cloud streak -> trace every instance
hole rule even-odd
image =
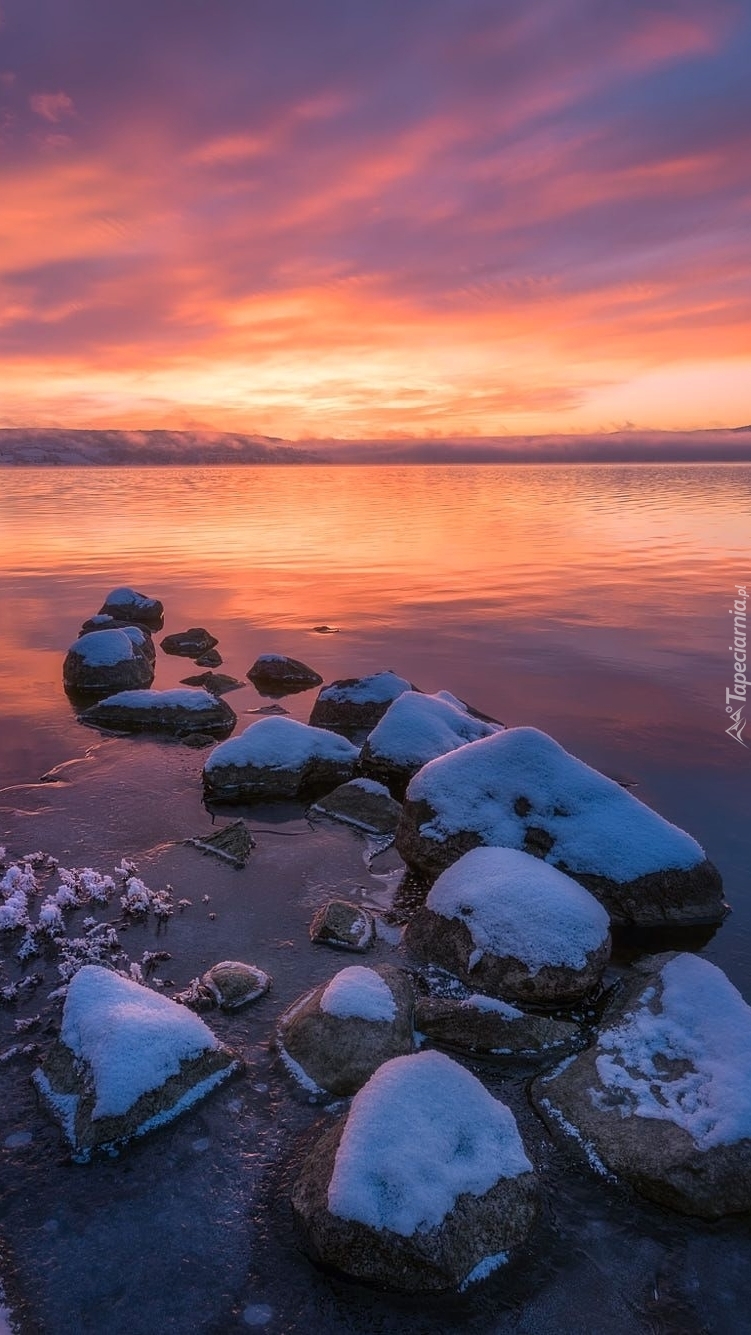
[[[6,418],[73,425],[178,426],[187,417],[206,426],[304,437],[324,434],[363,437],[386,431],[499,432],[593,429],[627,417],[646,425],[688,427],[747,420],[751,345],[750,212],[751,94],[746,76],[751,46],[748,12],[730,0],[603,6],[593,0],[514,1],[500,8],[483,0],[425,0],[369,6],[334,0],[253,5],[227,0],[214,7],[72,0],[76,23],[65,22],[56,0],[38,0],[33,17],[21,0],[5,4],[7,78],[0,87],[0,121],[5,127],[0,173],[0,363],[7,383]]]

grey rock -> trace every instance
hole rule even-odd
[[[293,691],[310,688],[322,683],[323,678],[313,669],[301,661],[283,655],[271,654],[260,655],[246,673],[249,679],[263,692],[284,694],[289,686]]]
[[[196,665],[209,668],[214,668],[222,665],[223,661],[221,654],[214,648],[211,648],[196,658],[195,661]]]
[[[194,978],[186,989],[173,997],[175,1001],[197,1011],[204,1011],[218,1007],[229,1012],[237,1010],[251,1003],[267,993],[272,984],[272,979],[266,972],[256,966],[237,961],[223,961],[211,967],[201,978]]]
[[[711,1131],[727,1117],[747,1128],[751,1123],[751,1094],[744,1054],[751,1040],[751,1007],[740,1022],[735,1014],[730,1031],[723,1013],[730,984],[721,972],[702,958],[671,953],[644,959],[637,964],[603,1017],[602,1028],[594,1045],[532,1086],[532,1100],[554,1136],[565,1139],[599,1171],[609,1172],[630,1183],[641,1194],[679,1212],[710,1219],[751,1210],[751,1139],[741,1134],[725,1142],[722,1134],[712,1143]],[[688,959],[702,972],[695,980],[696,1021],[685,1015],[691,1001],[685,994],[681,1003],[684,1025],[688,1019],[688,1041],[682,1045],[673,1018],[665,1015],[665,969],[672,961]],[[725,1082],[723,1107],[717,1081],[720,1039],[727,1059],[728,1050],[738,1054],[738,1071]],[[626,1051],[614,1047],[612,1033],[632,1026],[634,1018],[640,1030],[636,1038],[628,1038]],[[710,1132],[708,1144],[689,1132],[693,1112]],[[712,1035],[714,1015],[718,1026],[726,1025],[725,1036]]]
[[[113,692],[150,687],[154,677],[153,663],[143,648],[136,644],[128,630],[108,629],[84,634],[69,648],[63,666],[63,680],[66,691],[73,694],[77,693],[108,694]]]
[[[394,835],[401,813],[401,805],[391,797],[387,788],[369,779],[355,778],[317,800],[310,808],[310,815],[324,815],[355,826],[369,833],[381,835]]]
[[[310,925],[310,939],[315,944],[322,944],[354,952],[363,953],[373,947],[375,940],[375,924],[373,916],[369,911],[355,904],[340,900],[332,900],[317,911]]]
[[[164,652],[170,655],[182,656],[195,659],[206,653],[217,644],[218,640],[202,627],[194,627],[182,632],[177,632],[167,636],[160,642]]]
[[[342,1096],[351,1095],[364,1084],[377,1068],[392,1057],[409,1053],[414,1050],[413,1020],[414,992],[411,981],[406,973],[389,965],[380,965],[371,970],[387,984],[395,1002],[395,1017],[390,1021],[365,1019],[358,1016],[341,1017],[322,1010],[321,1003],[328,984],[324,984],[299,999],[282,1015],[277,1028],[274,1044],[288,1069],[299,1080],[301,1075],[320,1092]]]
[[[83,711],[79,716],[82,722],[95,727],[122,732],[155,732],[186,738],[193,734],[210,734],[212,740],[228,734],[235,725],[236,715],[227,703],[204,692],[205,700],[200,708],[186,706],[178,700],[185,692],[163,691],[129,692],[115,694]]]
[[[109,615],[118,620],[142,624],[152,629],[161,629],[163,625],[164,608],[160,600],[142,594],[128,587],[121,587],[110,591],[99,611],[99,615]]]
[[[212,671],[208,671],[193,675],[181,680],[181,684],[202,688],[208,691],[213,695],[218,697],[231,691],[245,687],[243,682],[226,674],[216,673]]]
[[[206,853],[216,856],[240,869],[246,866],[250,853],[257,844],[244,821],[240,819],[208,835],[190,838],[186,842]]]
[[[310,718],[311,725],[329,728],[347,733],[374,728],[393,702],[403,692],[414,689],[411,683],[388,670],[370,676],[335,680],[320,691],[313,708]]]
[[[576,1043],[580,1032],[577,1025],[543,1015],[526,1013],[484,997],[472,996],[464,1000],[434,997],[418,997],[415,1009],[415,1028],[436,1043],[465,1051],[506,1055],[558,1057]]]
[[[209,801],[240,802],[250,799],[280,799],[324,792],[352,778],[358,755],[357,748],[340,738],[332,739],[338,744],[332,747],[330,735],[283,717],[268,717],[251,724],[244,733],[219,747],[209,757],[203,772],[204,794]],[[263,745],[261,745],[256,729],[263,730]]]

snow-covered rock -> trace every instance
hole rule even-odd
[[[315,703],[310,718],[311,725],[331,728],[349,733],[374,727],[398,696],[413,689],[412,684],[391,671],[385,671],[359,678],[338,679],[321,689]]]
[[[71,692],[108,692],[149,687],[154,677],[153,661],[149,657],[145,647],[135,643],[132,633],[124,629],[105,629],[84,634],[69,647],[63,666],[63,678],[65,689]]]
[[[301,661],[280,654],[268,653],[259,656],[247,672],[247,676],[262,694],[278,696],[305,690],[321,684],[323,679],[319,673]]]
[[[360,762],[363,773],[386,784],[397,797],[401,799],[411,778],[428,762],[460,747],[503,730],[502,725],[490,723],[474,716],[464,703],[444,690],[432,695],[409,690],[399,695],[364,742]]]
[[[160,994],[103,967],[86,964],[70,981],[64,1007],[60,1038],[43,1065],[34,1074],[34,1082],[78,1158],[87,1159],[93,1149],[121,1144],[169,1121],[201,1099],[242,1065],[197,1016]]]
[[[415,1009],[415,1028],[437,1044],[465,1051],[491,1053],[497,1055],[559,1059],[562,1051],[570,1048],[578,1039],[579,1029],[575,1024],[543,1015],[526,1013],[516,1007],[485,995],[474,994],[462,1000],[438,997],[418,997]]]
[[[141,652],[153,665],[156,657],[156,649],[150,632],[148,628],[116,619],[108,616],[95,617],[84,623],[79,634],[79,638],[85,634],[103,631],[109,629],[118,629],[123,631],[131,640],[137,652]]]
[[[166,654],[191,658],[198,658],[208,652],[218,643],[218,639],[211,635],[204,627],[192,627],[185,631],[177,632],[164,637],[160,643],[162,649]]]
[[[550,737],[534,728],[508,729],[430,762],[409,783],[396,846],[409,867],[432,879],[470,849],[481,845],[504,846],[533,853],[575,878],[603,903],[614,922],[645,925],[719,922],[726,913],[719,874],[695,839],[654,812],[619,785],[570,755]]]
[[[178,735],[201,733],[221,736],[230,732],[236,723],[236,715],[229,705],[209,692],[199,688],[180,688],[162,691],[148,690],[121,691],[102,700],[82,712],[80,716],[82,722],[99,728],[130,732],[149,731]]]
[[[414,992],[407,973],[388,965],[373,967],[353,966],[342,970],[329,981],[297,1000],[282,1016],[277,1029],[275,1045],[288,1072],[309,1092],[348,1095],[359,1089],[378,1067],[389,1058],[414,1051],[413,1018]]]
[[[310,939],[315,944],[324,944],[340,949],[362,953],[371,948],[375,941],[375,925],[373,915],[363,907],[340,900],[332,900],[325,905],[315,914],[310,927]]]
[[[598,981],[610,955],[609,917],[602,905],[576,881],[541,860],[515,849],[490,847],[471,850],[438,877],[426,900],[408,924],[404,936],[405,944],[421,959],[441,966],[470,984],[497,996],[543,1003],[569,999],[582,995]]]
[[[391,796],[388,789],[384,785],[367,778],[356,778],[320,798],[310,807],[310,816],[324,815],[354,826],[370,834],[394,835],[401,813],[401,806]]]
[[[353,744],[335,734],[280,715],[255,720],[243,733],[216,747],[207,759],[203,772],[205,795],[211,799],[226,801],[242,801],[248,798],[279,798],[292,797],[309,790],[332,788],[352,777],[359,752]]]
[[[161,601],[140,593],[129,587],[119,587],[110,591],[99,611],[99,615],[109,615],[119,620],[141,623],[154,629],[162,629],[164,609]]]
[[[378,1286],[413,1292],[458,1289],[484,1264],[488,1272],[527,1237],[535,1217],[537,1192],[533,1170],[510,1108],[492,1097],[472,1074],[442,1053],[427,1052],[393,1059],[380,1067],[354,1099],[348,1115],[324,1135],[305,1160],[292,1192],[292,1207],[305,1247],[316,1261]]]
[[[591,1162],[629,1181],[642,1194],[682,1212],[708,1218],[751,1210],[751,1009],[719,968],[693,954],[664,954],[640,961],[605,1015],[596,1044],[550,1075],[535,1082],[533,1100],[552,1130],[577,1142]]]

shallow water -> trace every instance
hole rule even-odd
[[[698,838],[722,872],[733,914],[703,950],[751,998],[751,897],[748,892],[751,754],[725,735],[724,690],[731,680],[727,614],[734,587],[751,579],[751,467],[549,467],[149,470],[5,470],[0,481],[0,839],[14,854],[41,847],[66,863],[110,869],[122,855],[133,857],[149,885],[171,884],[193,903],[157,938],[173,955],[160,971],[179,985],[222,956],[248,958],[274,975],[274,991],[248,1012],[209,1021],[249,1061],[249,1073],[173,1126],[112,1161],[72,1168],[30,1091],[26,1058],[3,1067],[7,1096],[0,1111],[0,1150],[5,1162],[0,1222],[9,1292],[23,1304],[25,1330],[61,1335],[76,1331],[306,1331],[648,1332],[751,1331],[751,1257],[744,1223],[697,1226],[601,1183],[550,1144],[528,1107],[523,1080],[484,1066],[483,1077],[516,1108],[544,1173],[545,1203],[541,1226],[526,1258],[462,1299],[430,1305],[381,1296],[313,1271],[291,1239],[283,1182],[322,1113],[294,1100],[265,1047],[278,1010],[348,960],[308,945],[307,926],[315,906],[335,894],[383,907],[395,878],[368,873],[361,837],[331,825],[310,828],[300,807],[246,809],[259,844],[244,872],[236,872],[176,842],[211,826],[199,793],[203,753],[149,740],[105,739],[79,725],[60,685],[63,653],[111,586],[128,583],[165,601],[165,633],[203,624],[219,638],[224,671],[241,678],[259,652],[282,651],[312,664],[327,679],[390,667],[429,691],[445,687],[504,722],[540,725],[587,762],[637,785],[634,792]],[[4,1049],[16,1017],[41,1011],[44,1026],[32,1037],[44,1049],[50,981],[16,1011],[0,1011]],[[168,687],[195,670],[190,661],[159,654],[155,686]],[[122,942],[133,959],[154,945],[155,927],[133,926]],[[245,711],[264,703],[250,684],[226,697],[245,727]],[[284,700],[294,717],[307,719],[315,691]],[[340,628],[335,636],[312,633],[320,623]],[[9,953],[2,982],[19,972]]]

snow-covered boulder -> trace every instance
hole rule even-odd
[[[544,1003],[575,998],[584,994],[598,981],[610,955],[609,915],[590,893],[570,877],[531,855],[509,848],[477,848],[467,853],[438,877],[424,904],[405,927],[404,942],[420,959],[443,967],[468,983],[496,996]]]
[[[164,609],[161,601],[140,593],[129,587],[119,587],[110,591],[99,611],[99,615],[109,615],[118,620],[140,623],[154,629],[162,629]]]
[[[388,965],[374,967],[352,966],[340,971],[329,981],[297,1000],[281,1017],[276,1033],[275,1046],[288,1072],[304,1088],[313,1094],[331,1093],[342,1096],[355,1093],[382,1063],[395,1056],[412,1052],[414,1048],[413,1020],[414,992],[407,973]]]
[[[168,1122],[205,1096],[242,1065],[232,1052],[223,1046],[203,1021],[161,994],[100,966],[86,965],[75,974],[69,985],[63,1012],[60,1039],[33,1078],[41,1097],[59,1122],[76,1158],[87,1159],[93,1149],[116,1146]]]
[[[161,691],[151,690],[121,691],[102,700],[82,712],[80,716],[82,722],[99,728],[129,732],[150,731],[179,736],[194,733],[225,735],[231,731],[236,722],[236,715],[227,702],[200,688],[180,688]]]
[[[210,799],[225,801],[243,801],[249,798],[289,798],[305,792],[330,789],[351,778],[360,752],[352,743],[333,733],[309,726],[287,717],[272,716],[256,720],[241,734],[215,748],[207,759],[203,772],[205,795]]]
[[[562,1050],[569,1049],[577,1040],[580,1031],[575,1024],[543,1015],[527,1013],[507,1003],[483,994],[474,994],[462,1000],[430,996],[417,998],[415,1009],[415,1028],[436,1044],[465,1051],[507,1056],[560,1058]]]
[[[719,874],[695,839],[661,817],[620,786],[569,754],[545,733],[526,727],[509,729],[430,762],[409,783],[396,845],[408,866],[431,879],[472,848],[483,845],[509,847],[535,854],[575,878],[603,903],[615,923],[647,925],[720,922],[726,913]]]
[[[247,676],[262,694],[279,696],[305,690],[321,684],[323,679],[319,673],[301,661],[280,654],[268,653],[259,656],[247,672]]]
[[[381,1066],[354,1099],[347,1116],[325,1133],[307,1157],[292,1192],[293,1211],[304,1245],[315,1261],[381,1287],[410,1292],[436,1292],[461,1288],[506,1262],[509,1252],[527,1238],[537,1211],[536,1179],[510,1108],[492,1097],[472,1074],[444,1054],[427,1052],[396,1058]]]
[[[411,778],[428,762],[460,747],[503,730],[502,725],[490,723],[472,715],[465,703],[444,690],[432,695],[409,690],[400,695],[390,706],[386,713],[367,738],[363,746],[360,763],[363,773],[386,784],[395,795],[401,799]]]
[[[373,728],[398,696],[413,689],[412,684],[391,671],[383,671],[363,678],[338,679],[321,689],[315,703],[310,718],[311,725],[330,728],[348,733]]]
[[[401,806],[391,796],[387,787],[370,779],[358,777],[318,799],[310,808],[309,813],[313,817],[323,815],[376,835],[394,835],[401,813]]]
[[[195,659],[205,654],[218,643],[218,639],[211,635],[204,627],[192,627],[185,631],[177,632],[164,637],[160,642],[162,650],[168,655],[181,656]]]
[[[362,953],[373,947],[375,940],[375,922],[372,914],[361,906],[340,900],[332,900],[318,910],[310,925],[310,939],[315,944],[324,944],[335,948]]]
[[[719,968],[693,954],[663,954],[640,961],[605,1015],[596,1044],[550,1075],[534,1082],[534,1102],[553,1132],[577,1143],[591,1163],[629,1181],[641,1194],[682,1212],[708,1218],[751,1210],[751,1009]]]
[[[107,629],[84,634],[70,646],[63,664],[63,678],[65,689],[70,692],[107,692],[149,687],[154,677],[153,662],[140,644],[135,643],[132,634],[123,629]]]
[[[138,626],[132,623],[118,622],[112,617],[96,617],[85,623],[78,635],[80,639],[84,634],[99,632],[109,629],[118,629],[123,631],[130,639],[136,651],[142,653],[153,666],[155,662],[156,650],[150,631],[145,627]]]

